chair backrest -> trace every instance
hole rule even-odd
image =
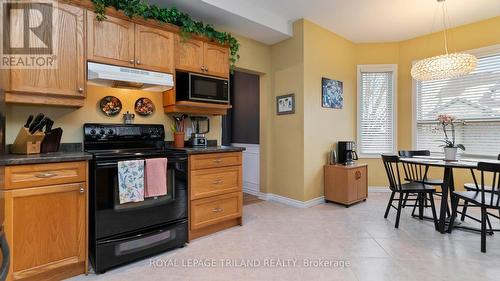
[[[500,155],[499,153],[497,160],[500,160]]]
[[[479,162],[477,168],[481,173],[481,177],[480,184],[479,188],[481,193],[481,201],[483,204],[487,204],[498,207],[500,206],[500,163]],[[487,186],[491,186],[491,190],[484,188]]]
[[[410,158],[416,156],[430,156],[430,150],[402,150],[398,151],[399,156],[402,157]],[[499,156],[500,158],[500,155]]]
[[[382,159],[387,175],[389,183],[389,186],[392,191],[397,191],[401,190],[401,182],[400,165],[401,161],[397,155],[381,155]]]

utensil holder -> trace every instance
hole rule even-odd
[[[33,134],[29,134],[28,128],[22,127],[17,136],[14,142],[11,147],[11,153],[18,154],[39,154],[41,149],[41,144],[44,138],[45,134],[42,132],[36,132]]]
[[[183,148],[184,146],[185,133],[183,132],[175,132],[174,135],[174,147],[179,148]]]

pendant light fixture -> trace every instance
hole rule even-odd
[[[418,81],[422,81],[446,79],[457,78],[468,74],[475,70],[477,63],[477,59],[475,56],[465,53],[448,53],[447,28],[446,22],[447,14],[445,0],[437,0],[437,2],[442,2],[443,28],[445,54],[420,60],[414,64],[411,70],[411,76]]]

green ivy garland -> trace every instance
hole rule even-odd
[[[142,17],[145,19],[152,19],[164,23],[168,23],[181,27],[181,37],[187,38],[192,34],[202,35],[211,39],[221,44],[227,44],[230,48],[230,56],[229,58],[232,70],[239,57],[238,52],[240,45],[236,39],[228,33],[215,30],[213,26],[199,21],[194,21],[189,15],[178,10],[174,7],[170,8],[161,8],[155,5],[150,5],[143,0],[92,0],[95,10],[97,20],[101,21],[106,18],[105,13],[107,7],[113,7],[119,11],[123,11],[125,15],[130,18],[137,17]]]

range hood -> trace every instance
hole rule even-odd
[[[124,88],[149,91],[158,92],[162,92],[170,89],[174,86],[173,79],[173,75],[169,74],[132,68],[109,65],[91,62],[88,62],[87,69],[87,74],[88,84],[102,86],[118,88]]]

